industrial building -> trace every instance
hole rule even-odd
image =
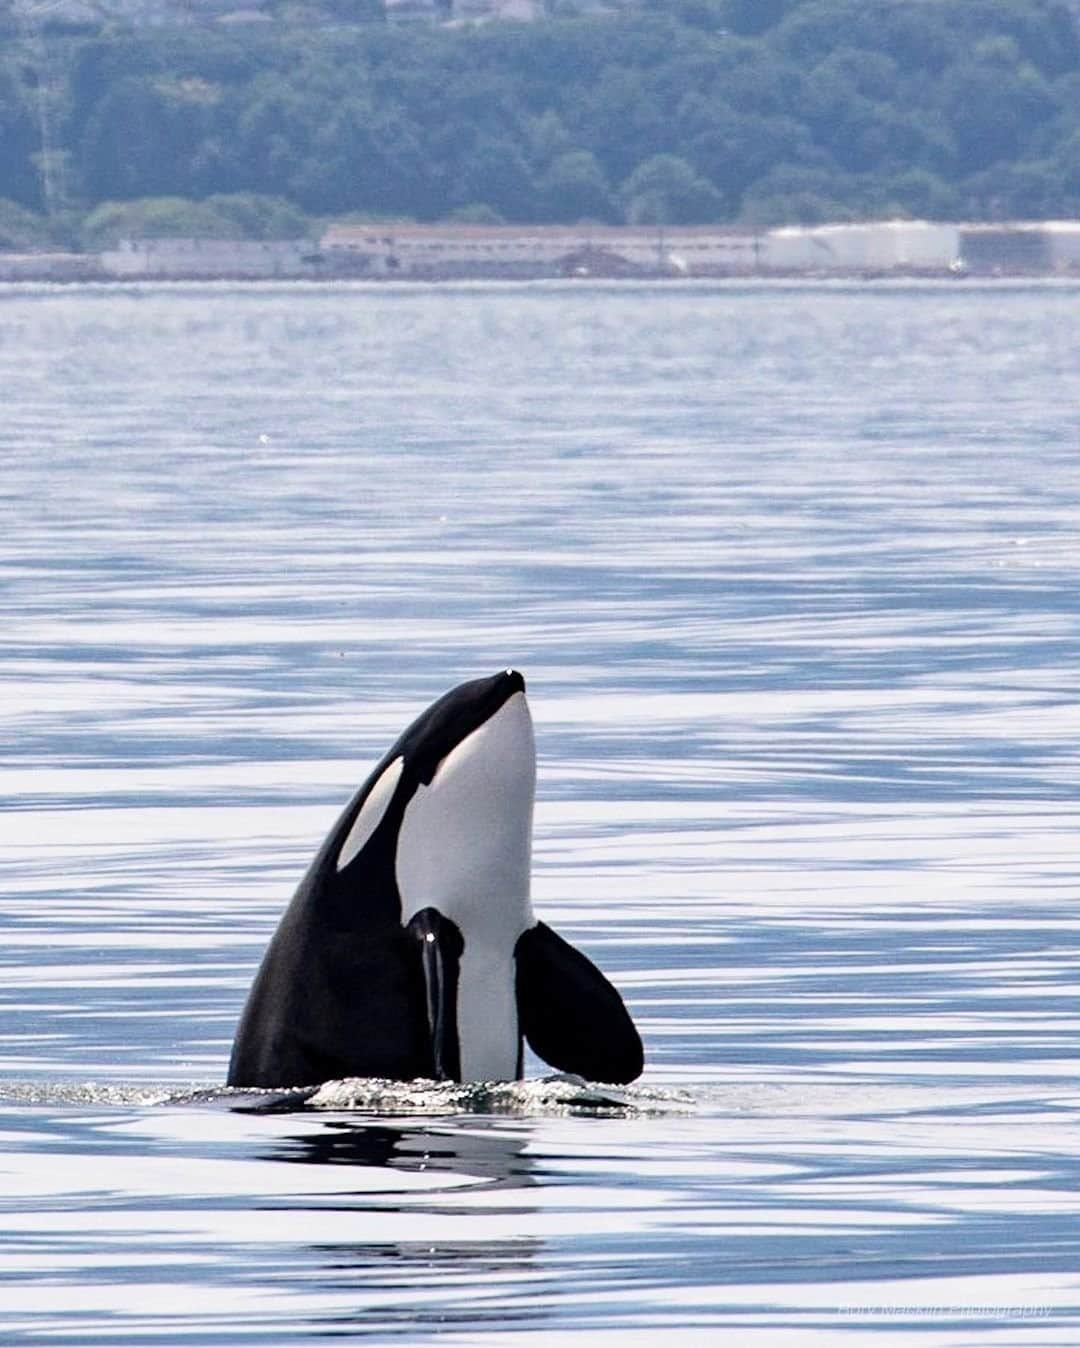
[[[383,223],[330,225],[319,240],[235,240],[196,238],[142,238],[125,240],[99,254],[0,253],[0,281],[346,279],[439,281],[460,279],[814,277],[1080,275],[1080,221],[1021,222],[1008,224],[963,224],[921,221],[888,221],[784,227],[760,232],[721,226],[500,225]]]

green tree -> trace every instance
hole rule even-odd
[[[68,74],[55,157],[65,156],[88,208],[104,201],[181,195],[195,199],[245,194],[286,199],[303,213],[358,212],[433,220],[473,206],[507,219],[632,216],[675,219],[843,217],[892,210],[938,215],[948,210],[1068,209],[1074,199],[1072,138],[1080,125],[1080,54],[1076,25],[1064,0],[660,0],[615,14],[454,30],[347,22],[299,24],[300,10],[279,6],[275,24],[229,32],[192,28],[117,30],[71,41],[55,70]],[[36,205],[38,136],[33,87],[21,65],[0,55],[0,193]],[[344,14],[357,13],[349,0],[325,0]]]
[[[236,119],[233,137],[239,169],[234,185],[247,189],[288,195],[294,190],[296,176],[312,156],[321,103],[305,97],[300,90],[276,80],[259,80],[251,90]]]
[[[898,173],[888,180],[884,190],[889,198],[896,203],[896,210],[886,212],[922,219],[946,220],[958,218],[964,214],[963,199],[954,187],[938,175],[926,169],[912,168]]]
[[[538,181],[537,189],[541,212],[545,219],[558,222],[573,223],[584,220],[613,221],[617,214],[617,206],[607,178],[595,156],[587,151],[573,151],[559,157]]]
[[[552,109],[548,109],[529,121],[525,130],[525,141],[531,161],[539,171],[548,170],[557,159],[574,151],[574,142],[561,117]]]
[[[890,56],[904,70],[939,70],[969,45],[961,12],[955,0],[936,0],[932,5],[897,3],[893,0],[804,0],[791,8],[786,18],[769,36],[770,44],[801,64],[813,67],[843,46]]]
[[[127,201],[102,203],[89,214],[83,223],[81,242],[88,250],[115,246],[122,239],[176,237],[220,238],[240,237],[228,221],[209,205],[178,197],[158,197]]]
[[[327,15],[341,22],[353,24],[384,23],[386,18],[385,6],[382,0],[319,0],[319,9]],[[441,8],[449,9],[448,0],[442,0]]]
[[[191,164],[212,119],[212,103],[158,79],[132,77],[123,79],[99,100],[88,122],[79,147],[83,188],[92,200],[184,193],[193,191]]]
[[[627,222],[633,224],[682,224],[703,223],[723,218],[723,201],[718,191],[683,158],[661,153],[642,162],[627,179],[621,190]]]
[[[636,69],[612,65],[605,69],[597,85],[586,93],[579,104],[564,111],[565,119],[578,144],[594,153],[609,175],[616,181],[628,175],[643,158],[667,151],[670,143],[670,122],[664,111],[650,99],[647,85]]]
[[[0,198],[0,251],[30,251],[41,248],[48,241],[48,224],[42,216],[9,199]]]
[[[482,200],[507,221],[526,221],[536,217],[537,209],[535,184],[524,157],[510,139],[493,135],[479,137],[462,163],[461,171],[453,189],[452,204],[457,207]]]
[[[713,90],[742,114],[750,116],[786,116],[796,114],[803,101],[804,70],[796,63],[764,44],[730,40],[718,44],[713,54]]]
[[[456,208],[449,213],[448,220],[459,224],[481,226],[498,226],[506,223],[503,217],[485,203],[473,203]]]
[[[312,227],[309,219],[291,203],[282,197],[261,195],[253,193],[214,194],[206,198],[204,205],[215,213],[218,218],[230,224],[237,238],[257,240],[290,239],[305,237]]]
[[[687,157],[698,173],[714,184],[737,211],[745,191],[779,164],[798,163],[806,167],[828,168],[831,162],[826,152],[814,144],[807,128],[792,117],[752,117],[736,112],[723,101],[681,110],[685,133],[681,139],[687,150]]]
[[[33,163],[33,156],[39,149],[38,129],[30,108],[28,94],[16,78],[13,69],[0,65],[0,191],[6,197],[26,206],[37,206],[41,199],[39,178]]]
[[[725,0],[725,8],[724,19],[727,26],[737,33],[744,35],[759,35],[780,23],[798,0]]]
[[[650,7],[651,12],[664,14],[673,18],[681,25],[709,30],[723,29],[731,23],[730,10],[727,0],[652,0]]]
[[[965,179],[961,186],[966,205],[965,214],[971,218],[992,220],[1043,219],[1072,214],[1076,200],[1055,173],[1056,164],[1044,161],[1022,161],[1015,163],[999,163]]]
[[[969,0],[964,17],[975,40],[988,33],[995,33],[1012,39],[1023,58],[1032,62],[1043,75],[1055,76],[1075,69],[1080,59],[1080,42],[1074,17],[1067,4],[1055,0]]]
[[[1015,44],[1011,39],[985,39],[968,59],[953,66],[943,97],[945,119],[956,144],[959,164],[970,172],[1017,155],[1041,124],[1052,117],[1057,107],[1053,92],[1032,64],[1023,61]]]
[[[1080,200],[1080,128],[1061,142],[1056,148],[1054,160],[1050,167],[1051,176],[1061,182],[1064,193],[1068,198]]]
[[[861,213],[850,204],[856,195],[856,184],[840,174],[821,169],[809,169],[790,164],[779,166],[753,184],[744,197],[740,218],[746,223],[759,227],[786,224],[815,224],[852,219]]]

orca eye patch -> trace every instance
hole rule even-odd
[[[403,769],[404,759],[400,755],[386,767],[369,792],[354,821],[338,855],[337,870],[342,871],[365,846],[380,824],[390,804]]]

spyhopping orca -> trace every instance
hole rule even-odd
[[[536,753],[523,677],[513,670],[463,684],[440,698],[401,735],[345,809],[312,863],[266,951],[238,1026],[227,1080],[233,1086],[286,1087],[356,1076],[474,1081],[520,1079],[523,1039],[552,1067],[599,1081],[627,1083],[643,1069],[642,1043],[617,991],[588,959],[535,917],[528,894]]]

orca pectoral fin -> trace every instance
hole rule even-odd
[[[459,1081],[461,1077],[459,1048],[456,1019],[456,1004],[460,959],[464,943],[457,926],[431,907],[417,913],[407,925],[406,932],[418,943],[426,1005],[427,1021],[430,1035],[433,1075],[436,1080]]]
[[[642,1042],[617,990],[590,960],[541,922],[523,933],[516,945],[516,989],[520,1027],[533,1051],[553,1067],[597,1081],[625,1084],[639,1076],[643,1067]]]

